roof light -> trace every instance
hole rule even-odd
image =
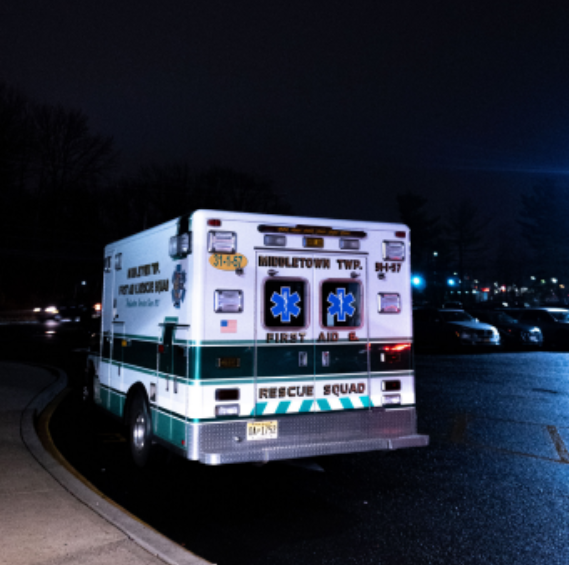
[[[342,238],[341,237],[339,247],[340,245],[340,249],[357,250],[361,249],[360,248],[360,241],[357,239],[352,239]]]
[[[324,239],[320,237],[304,237],[303,240],[303,246],[307,248],[323,248],[324,246]]]
[[[207,225],[209,226],[216,227],[220,227],[221,225],[221,220],[217,219],[208,219],[207,221]]]
[[[383,241],[383,259],[387,261],[403,261],[405,257],[405,243],[397,241]]]
[[[342,237],[363,238],[367,236],[366,232],[357,230],[351,230],[337,229],[326,226],[311,226],[307,225],[285,226],[260,224],[257,229],[262,233],[278,233],[285,234],[306,235],[323,236]]]
[[[268,234],[264,236],[264,245],[269,246],[286,246],[286,236],[282,235],[274,235]]]
[[[169,241],[169,255],[173,258],[183,258],[187,256],[191,251],[191,233],[185,233],[180,235],[172,236]]]
[[[208,251],[211,253],[218,253],[231,254],[235,253],[236,247],[236,232],[216,231],[210,231],[208,234]]]

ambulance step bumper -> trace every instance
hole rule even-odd
[[[415,407],[395,409],[378,409],[294,415],[283,417],[276,416],[255,419],[255,421],[278,421],[278,439],[248,441],[246,437],[247,421],[192,424],[188,427],[189,458],[211,465],[218,465],[232,463],[261,462],[336,454],[428,446],[429,436],[417,434]]]

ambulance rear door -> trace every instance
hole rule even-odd
[[[282,251],[271,249],[264,251],[257,251],[256,260],[255,305],[256,330],[255,347],[255,417],[312,412],[314,408],[315,389],[314,368],[315,361],[314,354],[314,273],[312,252],[296,251]]]
[[[370,383],[368,344],[369,340],[368,305],[366,299],[367,273],[368,263],[366,254],[354,252],[337,252],[332,255],[314,253],[313,262],[313,274],[314,296],[312,312],[315,337],[315,358],[316,402],[315,411],[329,411],[363,409],[370,407],[369,395]]]

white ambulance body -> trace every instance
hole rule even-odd
[[[187,458],[209,464],[261,461],[428,445],[428,436],[417,434],[412,349],[412,327],[408,228],[403,225],[201,210],[106,246],[100,352],[90,357],[93,396],[97,404],[125,420],[129,427],[129,440],[135,461],[144,465],[153,442],[160,442]]]

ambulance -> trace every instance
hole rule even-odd
[[[427,446],[429,437],[417,433],[413,351],[409,230],[405,225],[204,210],[200,210],[111,244],[105,248],[101,338],[97,354],[89,355],[86,388],[97,405],[124,420],[128,429],[128,441],[134,461],[141,466],[147,463],[156,442],[188,459],[212,465],[310,457],[325,455]]]

